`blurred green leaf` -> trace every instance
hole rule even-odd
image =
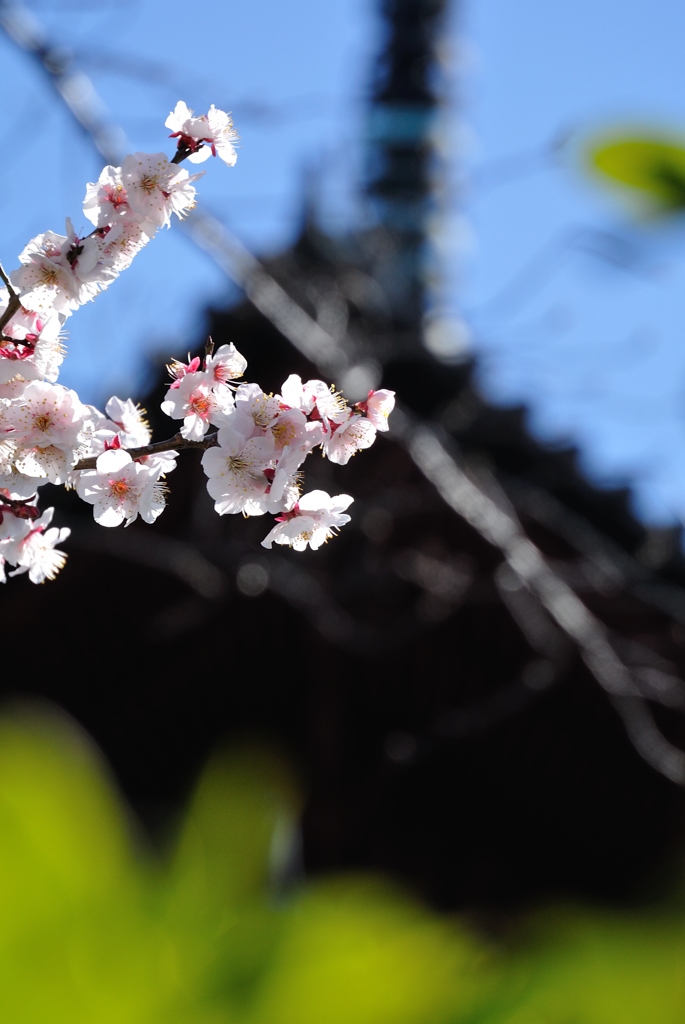
[[[219,923],[244,902],[265,900],[276,822],[294,817],[299,809],[295,790],[285,765],[267,752],[246,748],[213,759],[202,775],[181,829],[171,868],[172,883],[178,887],[180,897],[195,909],[200,906]]]
[[[593,913],[575,908],[547,910],[537,915],[518,933],[518,947],[513,951],[509,983],[510,1007],[497,1019],[502,1024],[546,1024],[553,1021],[585,1024],[682,1024],[685,1014],[685,931],[682,919],[650,914],[639,915],[605,911]]]
[[[14,1024],[288,1024],[680,1024],[685,1017],[685,914],[681,902],[667,915],[548,909],[517,925],[507,945],[484,942],[462,920],[437,917],[379,878],[335,878],[278,891],[272,875],[286,856],[298,800],[284,764],[264,751],[244,750],[215,758],[202,776],[170,856],[159,863],[140,847],[95,751],[73,726],[56,716],[34,715],[0,719],[0,1021]]]
[[[18,1024],[49,1020],[54,1024],[97,1020],[102,1023],[120,1021],[150,1002],[157,980],[156,953],[150,941],[150,929],[141,912],[141,891],[147,874],[141,858],[133,857],[125,818],[94,750],[71,724],[53,714],[33,714],[0,719],[0,1019]]]
[[[270,897],[270,872],[282,854],[278,844],[297,814],[299,803],[289,773],[282,762],[267,752],[247,748],[214,758],[202,775],[181,829],[164,886],[163,912],[166,928],[173,934],[183,962],[186,981],[198,997],[203,993],[212,1000],[225,999],[240,1006],[248,999],[266,969],[281,927],[281,915],[276,914]]]
[[[476,1006],[492,997],[483,979],[492,985],[487,951],[467,930],[454,922],[442,921],[379,881],[366,879],[336,879],[313,886],[289,908],[280,947],[250,1019],[256,1024],[341,1024],[438,1024],[443,1021],[475,1021]]]
[[[620,188],[635,199],[641,199],[645,208],[664,213],[680,211],[685,208],[685,138],[657,136],[627,137],[614,135],[600,137],[588,146],[588,155],[591,168],[602,176],[606,183]]]

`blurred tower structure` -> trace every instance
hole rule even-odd
[[[385,36],[375,69],[367,129],[366,192],[385,237],[385,244],[380,244],[374,274],[390,301],[399,330],[394,357],[417,357],[433,332],[442,307],[441,272],[436,233],[445,212],[440,206],[446,172],[439,157],[441,136],[445,131],[444,105],[447,88],[442,43],[447,12],[447,0],[382,0],[381,12],[385,22]]]

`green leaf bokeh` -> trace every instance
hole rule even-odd
[[[685,210],[685,138],[652,134],[637,135],[607,134],[594,139],[587,147],[587,156],[591,170],[607,184],[619,190],[645,213],[671,214]]]
[[[18,1024],[222,1024],[616,1024],[675,1024],[685,1019],[685,919],[679,907],[636,915],[557,907],[525,917],[497,944],[487,941],[463,920],[433,915],[383,879],[340,877],[278,889],[272,879],[297,811],[297,793],[282,762],[268,754],[247,749],[216,758],[205,771],[167,857],[152,855],[135,831],[96,752],[73,726],[56,716],[34,713],[0,720],[0,1020]]]

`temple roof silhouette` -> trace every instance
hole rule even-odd
[[[279,746],[301,774],[305,795],[301,862],[308,871],[368,867],[396,873],[438,906],[505,906],[553,891],[626,898],[655,876],[680,837],[683,804],[678,753],[685,693],[685,570],[678,531],[649,531],[631,512],[629,491],[595,487],[579,470],[575,450],[542,445],[527,429],[525,409],[495,407],[477,390],[474,361],[443,365],[428,353],[391,355],[393,330],[401,330],[372,287],[362,287],[367,265],[355,255],[379,244],[372,238],[334,240],[307,222],[297,243],[262,267],[307,314],[343,326],[363,360],[384,352],[382,385],[398,392],[404,425],[342,467],[312,457],[306,487],[353,494],[352,521],[324,550],[303,554],[259,547],[268,527],[263,518],[217,517],[207,496],[198,452],[185,452],[171,478],[169,507],[153,528],[136,522],[127,530],[106,530],[93,523],[90,508],[54,489],[61,519],[72,526],[67,567],[54,583],[38,588],[17,579],[3,592],[5,625],[17,656],[9,659],[2,683],[6,695],[43,695],[68,710],[92,732],[112,762],[122,785],[153,832],[182,798],[216,741],[247,737]],[[320,376],[251,302],[211,312],[208,326],[217,345],[231,341],[248,359],[248,378],[276,391],[289,372]],[[476,490],[465,492],[476,505],[459,514],[425,473],[411,445],[426,427],[452,467]],[[531,581],[480,516],[480,500],[541,557],[550,577]],[[163,369],[146,403],[156,438],[171,432],[158,407],[167,383]],[[27,676],[19,653],[34,645],[37,623],[45,665]],[[68,673],[53,673],[54,651],[68,661]],[[584,635],[570,620],[585,608]]]
[[[319,552],[266,551],[259,545],[271,524],[214,514],[197,452],[184,452],[169,480],[169,506],[153,528],[136,521],[129,529],[102,529],[76,496],[48,487],[60,521],[72,527],[68,565],[55,582],[39,588],[19,578],[2,592],[8,652],[1,680],[5,697],[47,698],[72,714],[94,735],[151,835],[161,842],[202,764],[216,742],[259,742],[278,747],[300,775],[305,804],[291,872],[370,868],[397,875],[437,906],[506,909],[554,893],[625,901],[663,884],[682,839],[685,681],[685,575],[680,530],[651,530],[634,518],[628,489],[603,489],[584,478],[575,449],[543,444],[528,431],[526,409],[494,406],[479,392],[474,359],[437,360],[426,345],[427,325],[441,321],[427,256],[435,210],[435,57],[444,0],[385,0],[386,32],[371,90],[365,194],[372,210],[365,222],[335,236],[322,228],[310,201],[295,243],[268,259],[245,261],[244,301],[207,313],[207,329],[217,346],[231,341],[248,359],[248,379],[275,393],[289,374],[330,379],[355,402],[369,386],[395,389],[400,403],[389,433],[343,468],[313,456],[306,466],[306,488],[353,495],[352,522]],[[160,366],[145,404],[157,440],[175,432],[158,409],[169,380]]]

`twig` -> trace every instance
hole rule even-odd
[[[16,312],[21,308],[21,302],[1,264],[0,265],[0,277],[9,291],[9,300],[7,308],[0,317],[0,336],[5,326]]]
[[[169,439],[134,448],[122,449],[128,452],[134,461],[144,457],[165,452],[186,449],[195,449],[206,450],[211,447],[218,445],[217,432],[208,435],[200,441],[196,441],[184,438],[180,433]],[[91,470],[96,468],[98,456],[90,456],[80,460],[76,465],[72,467],[73,471]]]

